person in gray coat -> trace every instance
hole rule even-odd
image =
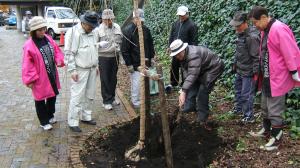
[[[197,110],[198,115],[198,121],[205,124],[208,118],[209,114],[209,95],[212,90],[217,79],[220,77],[224,70],[224,64],[222,60],[214,53],[209,49],[202,46],[198,46],[188,45],[188,43],[183,43],[181,39],[176,39],[178,40],[173,41],[170,46],[171,52],[170,56],[176,58],[181,64],[183,70],[184,82],[182,88],[180,92],[179,101],[179,106],[182,107],[183,105],[183,112],[189,112]]]
[[[235,114],[243,114],[242,122],[249,123],[254,122],[253,109],[253,105],[255,94],[255,83],[254,77],[257,76],[259,68],[259,49],[260,41],[259,32],[256,28],[248,26],[247,20],[247,13],[238,10],[229,24],[235,28],[237,36],[236,45],[236,50],[234,58],[233,72],[236,72],[235,89],[235,108],[233,112]]]

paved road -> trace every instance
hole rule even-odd
[[[69,101],[69,75],[65,76],[65,69],[59,69],[60,73],[62,89],[57,99],[56,112],[58,123],[54,125],[54,129],[50,131],[44,131],[39,127],[39,123],[36,114],[34,106],[34,102],[29,89],[22,85],[21,76],[22,47],[25,41],[23,35],[15,30],[6,30],[0,26],[0,59],[1,63],[0,68],[0,168],[43,168],[52,167],[58,168],[69,167],[69,155],[68,148],[79,138],[81,134],[71,133],[67,125],[67,109]],[[128,115],[124,111],[121,105],[113,111],[105,111],[101,106],[99,80],[98,83],[97,98],[94,104],[94,112],[93,116],[97,121],[97,126],[103,126],[110,123],[114,120],[118,120],[124,118],[128,118]],[[94,126],[81,125],[84,132],[93,130]]]

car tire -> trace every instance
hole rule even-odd
[[[56,35],[54,31],[52,30],[54,29],[50,29],[49,28],[48,33],[54,40],[56,36]]]

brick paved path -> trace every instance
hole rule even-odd
[[[57,99],[56,110],[56,116],[59,122],[54,125],[54,130],[44,132],[39,125],[34,106],[34,102],[29,89],[22,85],[21,78],[22,47],[25,41],[24,36],[15,30],[6,30],[0,26],[0,59],[1,63],[0,68],[0,168],[44,168],[51,167],[60,168],[69,167],[69,147],[74,143],[76,143],[81,134],[71,133],[67,125],[67,109],[69,101],[69,74],[66,78],[64,69],[60,69],[60,76],[62,85],[62,89]],[[103,126],[110,123],[114,120],[118,120],[128,118],[128,114],[124,112],[122,105],[112,111],[106,111],[101,107],[99,80],[98,83],[97,97],[94,104],[94,108],[93,118],[97,120],[97,126]],[[84,132],[91,131],[94,127],[81,124],[80,126]]]

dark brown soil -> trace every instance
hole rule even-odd
[[[124,153],[138,141],[139,125],[139,119],[136,119],[131,122],[116,126],[101,130],[88,140],[88,142],[93,142],[86,146],[87,151],[82,151],[82,161],[84,161],[84,165],[90,168],[111,167],[115,168],[126,167],[133,167],[150,168],[165,167],[164,150],[161,132],[160,116],[156,115],[152,117],[152,122],[150,130],[151,130],[146,142],[146,147],[142,154],[148,159],[136,163],[124,159]],[[176,124],[173,119],[171,130],[171,137],[173,152],[174,164],[176,168],[180,168],[184,167],[188,168],[201,167],[206,167],[213,161],[216,156],[215,153],[218,153],[222,148],[222,139],[218,137],[216,131],[209,131],[205,129],[196,122],[190,119],[194,118],[193,114],[188,114],[180,120],[180,124]]]
[[[174,122],[177,110],[177,93],[175,92],[167,96],[167,104],[165,108],[169,111],[169,115],[173,155],[174,159],[174,166],[180,168],[187,168],[216,167],[220,168],[227,167],[249,167],[286,168],[296,168],[300,167],[300,140],[291,139],[288,133],[288,129],[284,130],[285,134],[279,150],[271,152],[261,150],[259,147],[267,142],[263,139],[250,137],[248,132],[252,130],[256,131],[260,129],[261,118],[259,116],[259,105],[256,106],[255,111],[258,116],[255,123],[249,124],[241,124],[240,117],[229,115],[228,112],[232,109],[233,103],[225,98],[227,91],[220,87],[216,87],[214,92],[211,95],[211,115],[210,119],[213,130],[208,131],[198,124],[196,120],[196,114],[192,113],[184,114],[183,119],[178,123]],[[151,115],[152,121],[150,134],[147,138],[146,149],[142,154],[148,159],[137,163],[124,160],[124,155],[127,150],[136,144],[138,140],[139,120],[136,119],[130,122],[102,129],[86,140],[85,148],[81,153],[81,159],[85,166],[89,168],[123,167],[160,168],[165,168],[164,149],[161,134],[161,126],[159,114],[159,102],[156,95],[151,98]],[[126,69],[123,65],[119,71],[119,87],[128,98],[130,94],[130,81],[127,75]]]

